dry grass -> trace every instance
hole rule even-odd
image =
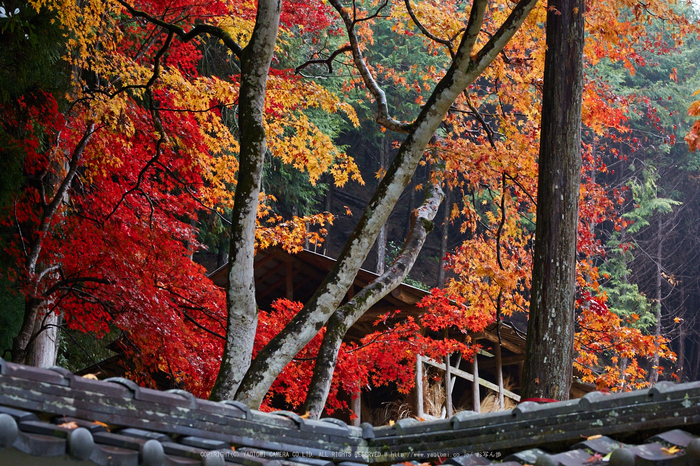
[[[441,380],[436,382],[431,383],[433,378],[427,377],[423,386],[423,409],[426,414],[439,418],[443,417],[443,411],[446,399],[446,395],[444,385]]]
[[[489,391],[488,395],[481,400],[480,408],[480,412],[483,413],[493,412],[505,410],[512,410],[518,404],[513,400],[504,396],[504,408],[500,409],[498,401],[498,392]],[[511,391],[515,385],[509,378],[505,378],[503,383],[504,389]]]
[[[370,409],[364,405],[362,407],[362,422],[368,422],[375,426],[379,426],[389,424],[389,421],[394,421],[406,418],[413,417],[411,405],[403,396],[402,398],[389,402],[382,403],[381,407],[374,409]]]

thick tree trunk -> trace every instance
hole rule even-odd
[[[258,311],[255,296],[254,267],[254,254],[256,219],[266,144],[266,137],[263,119],[267,79],[277,37],[281,7],[280,0],[259,0],[256,22],[249,44],[241,52],[241,84],[239,96],[240,161],[232,219],[227,298],[227,336],[219,374],[210,396],[212,400],[232,399],[250,364],[258,317]]]
[[[540,143],[536,233],[530,310],[523,378],[523,398],[541,397],[562,400],[568,399],[572,380],[572,367],[573,355],[576,251],[579,193],[581,172],[580,135],[583,76],[584,17],[585,6],[583,0],[550,0],[548,11],[542,119]]]
[[[333,235],[332,234],[333,229],[332,224],[328,223],[325,227],[327,232],[324,241],[324,255],[332,257],[332,249],[331,251]],[[325,203],[325,209],[327,213],[332,213],[333,203],[333,183],[331,180],[328,184],[328,189],[326,198]]]
[[[439,186],[433,186],[429,191],[425,203],[412,214],[413,226],[406,240],[403,250],[385,273],[373,281],[347,303],[336,310],[327,322],[327,329],[318,354],[311,383],[308,391],[303,410],[310,413],[311,418],[319,418],[323,411],[330,388],[339,350],[344,336],[349,328],[370,308],[400,284],[406,277],[413,266],[431,228],[433,219],[443,198],[443,194]]]
[[[319,331],[337,308],[374,243],[382,226],[388,218],[400,195],[408,184],[427,145],[455,99],[470,83],[474,82],[488,65],[495,59],[518,29],[535,4],[537,0],[521,0],[501,27],[477,53],[472,52],[482,24],[487,0],[475,0],[471,10],[469,23],[451,66],[426,103],[416,121],[409,125],[400,124],[386,115],[386,98],[372,77],[362,57],[352,17],[337,0],[329,0],[341,16],[348,30],[354,61],[366,85],[377,99],[380,111],[377,119],[388,128],[407,131],[408,134],[331,272],[311,299],[279,335],[273,338],[254,360],[240,385],[236,398],[249,406],[257,408],[277,376],[292,359]]]
[[[59,342],[59,326],[61,319],[60,315],[55,312],[52,312],[47,315],[43,315],[42,319],[37,319],[34,332],[36,336],[30,345],[27,356],[27,364],[38,367],[50,367],[56,364]]]
[[[679,347],[677,357],[677,368],[676,373],[680,382],[682,382],[684,379],[685,344],[686,334],[684,327],[686,325],[682,321],[679,328]]]
[[[35,324],[39,313],[39,309],[42,303],[42,300],[30,297],[25,299],[25,308],[23,322],[18,336],[13,339],[12,361],[16,363],[27,364],[27,359],[28,347],[34,335]]]

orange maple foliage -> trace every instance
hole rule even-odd
[[[528,310],[532,240],[534,221],[541,91],[544,62],[544,27],[547,13],[546,2],[540,2],[503,54],[485,72],[482,78],[457,99],[443,125],[444,130],[425,154],[437,176],[453,190],[456,199],[450,218],[467,237],[457,249],[446,257],[446,266],[458,276],[447,284],[450,295],[461,297],[466,306],[463,312],[473,318],[465,330],[475,331],[495,321],[497,312],[503,317]],[[607,222],[621,226],[618,207],[622,202],[623,193],[600,184],[594,175],[607,173],[600,154],[617,155],[614,143],[623,140],[628,132],[627,121],[634,100],[617,96],[609,84],[596,76],[593,67],[603,59],[622,63],[633,75],[636,67],[645,66],[642,51],[666,52],[698,27],[673,10],[673,5],[659,2],[642,6],[623,1],[586,5],[587,29],[585,59],[589,72],[586,77],[583,103],[584,161],[581,190],[577,282],[581,295],[577,341],[579,357],[575,363],[587,381],[594,381],[602,386],[630,389],[641,383],[637,358],[649,357],[649,339],[618,318],[609,318],[599,336],[602,341],[616,341],[612,350],[624,353],[601,365],[605,345],[594,346],[596,332],[590,329],[603,323],[592,314],[587,300],[599,290],[597,265],[606,254],[595,227]],[[414,3],[413,14],[425,29],[438,37],[434,40],[424,39],[426,50],[432,54],[449,56],[450,40],[457,37],[471,10],[457,3],[427,1]],[[421,102],[431,87],[421,84],[434,82],[444,71],[435,66],[410,71],[391,69],[378,63],[373,68],[378,74],[417,95],[416,102]],[[399,34],[411,35],[418,34],[415,22],[407,10],[395,8],[391,13],[392,29]],[[477,40],[486,42],[509,8],[494,8],[487,13],[486,30]],[[650,34],[648,26],[659,18],[663,19],[662,32]],[[662,357],[673,357],[661,341]],[[690,109],[700,116],[700,104]],[[626,358],[626,367],[619,367],[620,358]],[[417,73],[419,78],[412,82],[408,77]]]

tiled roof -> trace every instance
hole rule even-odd
[[[491,464],[588,465],[607,464],[602,459],[613,450],[608,465],[700,465],[700,382],[675,385],[663,382],[651,389],[611,395],[594,392],[581,399],[543,405],[522,402],[515,410],[481,415],[463,412],[447,420],[428,422],[406,419],[384,427],[352,427],[337,419],[309,420],[288,412],[262,413],[231,401],[213,402],[196,398],[182,390],[163,392],[140,387],[131,381],[119,378],[99,381],[76,376],[61,368],[41,369],[0,361],[0,465],[23,465],[35,457],[88,460],[100,465],[213,465],[236,464],[259,465],[356,466],[369,463],[397,463],[408,461],[452,464],[461,466]]]

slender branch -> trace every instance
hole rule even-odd
[[[16,197],[13,204],[13,210],[14,220],[17,227],[18,232],[24,255],[27,258],[28,254],[26,246],[26,242],[23,235],[21,226],[18,219],[17,214],[17,206],[18,200]]]
[[[505,224],[506,218],[505,204],[506,200],[506,174],[504,171],[502,174],[502,181],[501,210],[501,220],[498,227],[496,236],[497,248],[497,261],[500,269],[504,271],[501,255],[501,237],[503,229]]]
[[[221,339],[225,341],[226,337],[219,334],[210,329],[207,328],[198,322],[186,312],[181,308],[181,311],[186,320],[190,321],[192,323],[197,327],[209,334],[213,336]]]
[[[467,92],[467,89],[463,93],[465,97],[466,102],[472,113],[475,117],[486,133],[490,144],[493,149],[497,149],[496,148],[495,142],[493,137],[494,131],[490,126],[485,120],[478,110],[473,104],[470,97]]]
[[[90,282],[95,283],[106,284],[108,285],[113,283],[110,280],[101,278],[93,277],[79,277],[75,278],[70,278],[64,279],[56,283],[44,293],[44,297],[49,297],[52,293],[65,286],[80,283]]]
[[[236,103],[227,104],[218,104],[205,109],[198,110],[190,109],[180,109],[164,107],[156,107],[155,109],[159,111],[187,113],[206,113],[216,109],[223,110],[221,109],[232,107],[236,105]]]
[[[520,187],[523,192],[530,200],[533,204],[536,207],[537,203],[533,196],[523,187],[521,183],[517,181],[517,175],[514,177],[506,173],[505,175],[519,187]]]
[[[420,21],[415,14],[412,8],[410,0],[405,0],[406,9],[410,17],[414,23],[424,35],[435,42],[446,46],[451,56],[454,60],[455,54],[453,47],[453,42],[454,38],[450,39],[442,39],[432,34]]]
[[[506,201],[506,174],[504,170],[502,174],[502,184],[501,207],[501,220],[496,234],[497,260],[499,267],[503,272],[504,269],[501,254],[501,238],[506,219],[505,203]],[[503,290],[503,286],[501,285],[499,290],[499,294],[497,298],[496,313],[496,325],[499,345],[502,343],[501,338],[501,331],[500,327],[501,323],[501,313]]]
[[[375,18],[378,17],[382,10],[388,6],[388,0],[385,0],[377,9],[373,14],[366,17],[360,18],[358,19],[355,15],[353,19],[354,24],[360,23],[361,22],[370,20]],[[352,3],[355,4],[355,2]]]
[[[170,32],[165,42],[154,58],[154,70],[151,77],[145,86],[133,86],[145,88],[149,98],[151,116],[155,127],[159,134],[159,138],[156,142],[156,147],[155,154],[146,164],[139,173],[135,185],[123,194],[111,212],[105,217],[104,222],[108,221],[116,212],[127,196],[136,191],[141,191],[148,200],[151,207],[151,223],[153,214],[153,206],[145,192],[141,189],[141,185],[149,168],[153,165],[160,156],[162,152],[162,145],[166,137],[155,103],[155,99],[152,91],[152,87],[160,76],[161,66],[161,60],[165,53],[169,49],[173,39],[174,33]]]
[[[35,272],[36,266],[42,247],[42,240],[48,230],[53,217],[68,191],[77,172],[80,160],[85,149],[89,141],[96,130],[94,122],[88,125],[88,126],[79,142],[74,150],[69,163],[68,171],[61,184],[57,190],[52,201],[44,210],[38,230],[37,238],[27,259],[27,270],[31,275]]]
[[[142,18],[168,31],[172,34],[176,34],[182,42],[187,42],[201,35],[210,35],[218,38],[223,41],[226,46],[240,59],[243,50],[239,44],[235,42],[231,36],[221,28],[206,24],[199,24],[193,27],[190,31],[186,32],[182,27],[167,22],[154,17],[145,12],[136,9],[123,0],[118,0],[119,3],[126,8],[133,17]]]
[[[353,60],[363,80],[364,84],[377,101],[377,108],[378,114],[376,118],[377,123],[393,131],[401,133],[407,133],[413,125],[400,122],[389,115],[387,99],[384,91],[380,88],[369,69],[360,50],[359,39],[355,31],[354,26],[356,22],[342,6],[339,0],[329,0],[331,4],[336,10],[345,24],[353,56]]]
[[[309,66],[313,64],[325,64],[328,70],[328,74],[333,73],[333,62],[337,56],[347,52],[352,52],[350,45],[347,45],[335,51],[326,59],[317,59],[309,60],[303,63],[295,68],[295,73],[298,74],[304,69]]]

